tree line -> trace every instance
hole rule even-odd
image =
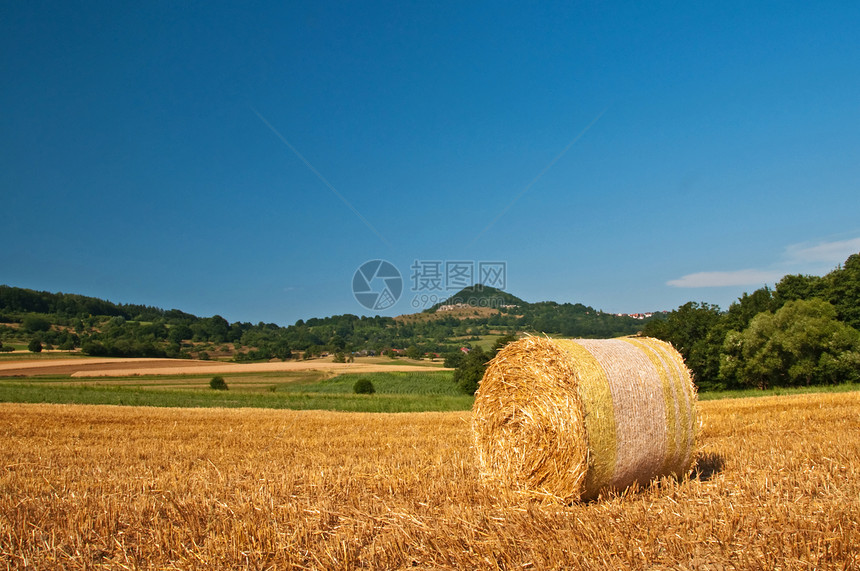
[[[670,341],[684,357],[697,385],[702,389],[713,390],[754,387],[761,388],[831,384],[860,381],[860,254],[853,254],[841,265],[823,277],[807,275],[786,275],[772,288],[765,286],[749,294],[745,293],[724,312],[718,306],[705,303],[688,302],[660,319],[646,323],[641,334]]]
[[[194,343],[231,344],[235,360],[244,361],[291,358],[298,353],[306,357],[328,353],[347,356],[358,352],[376,354],[397,350],[414,357],[428,354],[457,355],[462,347],[473,348],[482,335],[527,332],[545,332],[578,337],[607,337],[636,333],[643,323],[629,317],[610,314],[579,304],[549,302],[529,303],[493,288],[481,288],[479,299],[472,290],[458,294],[480,307],[500,307],[498,313],[463,318],[441,312],[411,321],[379,316],[358,316],[349,314],[303,320],[286,327],[271,323],[229,322],[219,315],[200,317],[175,309],[168,310],[144,305],[122,304],[75,294],[41,292],[0,285],[0,340],[37,340],[46,347],[70,350],[76,348],[89,355],[133,357],[189,357]]]
[[[860,254],[855,254],[826,276],[786,275],[772,288],[766,286],[742,296],[725,311],[712,304],[691,301],[670,312],[644,320],[610,314],[579,303],[527,302],[493,288],[468,288],[450,299],[462,298],[481,307],[496,307],[496,313],[465,318],[449,315],[434,306],[425,319],[403,320],[380,316],[339,315],[298,321],[286,327],[271,323],[229,322],[219,315],[200,317],[175,309],[168,310],[144,305],[122,304],[76,294],[40,292],[0,284],[0,350],[10,348],[3,341],[28,341],[31,348],[80,349],[89,355],[136,357],[188,357],[193,343],[232,344],[235,360],[290,359],[298,352],[307,357],[329,352],[341,357],[359,352],[381,354],[395,350],[415,358],[431,353],[443,355],[447,365],[458,368],[458,381],[466,392],[474,392],[486,362],[499,348],[484,352],[477,343],[481,336],[491,334],[543,333],[568,337],[605,338],[639,333],[671,342],[683,355],[698,387],[705,390],[860,382]],[[474,349],[467,355],[460,350],[464,347]]]

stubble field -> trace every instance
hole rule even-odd
[[[43,569],[200,569],[223,568],[278,569],[579,569],[858,569],[860,559],[860,392],[703,402],[699,473],[685,481],[664,480],[645,489],[572,506],[510,502],[493,496],[478,481],[471,444],[470,413],[371,414],[247,409],[172,409],[68,405],[0,404],[0,567]]]

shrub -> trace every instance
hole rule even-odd
[[[375,393],[375,388],[371,380],[366,378],[360,378],[354,383],[353,390],[355,394],[371,394]]]
[[[41,352],[43,347],[40,340],[34,338],[29,342],[28,346],[28,350],[32,352],[37,353]]]
[[[223,377],[219,376],[214,376],[211,380],[209,384],[211,389],[218,390],[228,390],[228,387]]]
[[[22,321],[22,328],[27,331],[33,332],[40,331],[46,331],[50,330],[51,324],[47,319],[32,315],[27,315]]]

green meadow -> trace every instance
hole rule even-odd
[[[24,379],[18,378],[0,379],[0,401],[30,403],[93,404],[168,407],[238,407],[366,412],[409,412],[470,410],[474,397],[462,394],[454,383],[451,371],[405,372],[381,372],[361,374],[347,374],[326,378],[321,372],[303,372],[222,375],[229,390],[212,390],[209,386],[211,375],[70,378],[66,376],[44,376]],[[374,385],[375,394],[354,394],[353,387],[358,379],[369,379]]]

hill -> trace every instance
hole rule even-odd
[[[428,308],[427,312],[436,312],[440,310],[452,310],[464,307],[500,309],[509,309],[526,306],[526,302],[512,294],[493,287],[476,284],[461,290],[447,299]]]

